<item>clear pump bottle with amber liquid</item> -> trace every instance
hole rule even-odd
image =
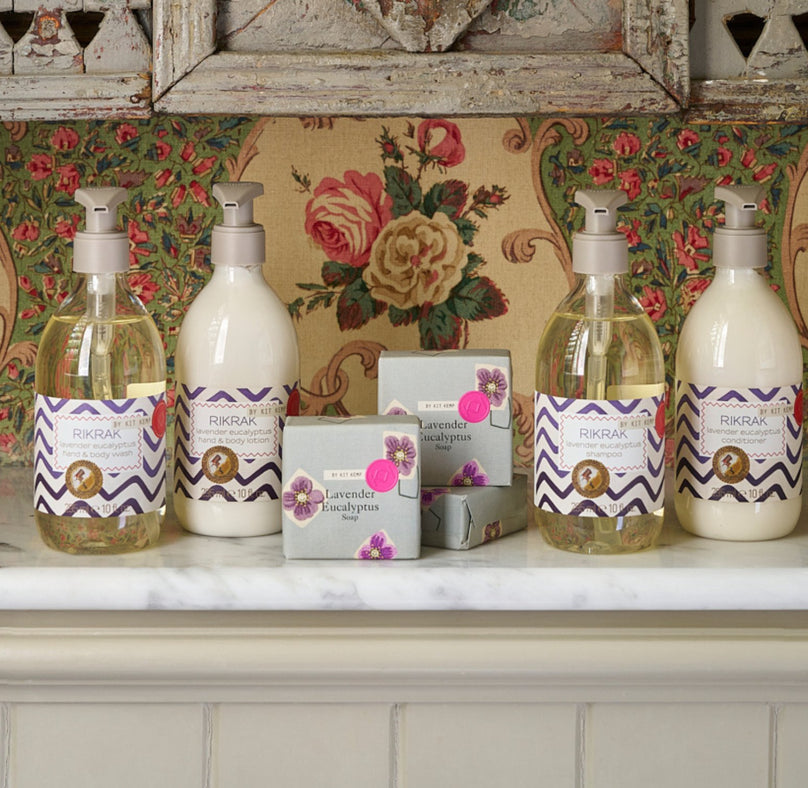
[[[575,201],[586,210],[585,228],[573,237],[574,286],[546,324],[537,353],[535,406],[534,513],[546,541],[557,548],[589,554],[630,553],[653,546],[662,529],[665,425],[663,352],[653,324],[627,286],[628,250],[625,236],[616,229],[617,208],[627,201],[623,191],[595,190],[576,192]]]
[[[157,542],[165,509],[166,370],[163,344],[153,319],[128,285],[129,249],[127,234],[117,229],[116,207],[127,197],[122,188],[89,188],[76,190],[76,200],[87,208],[86,229],[75,234],[72,291],[47,323],[38,351],[35,378],[35,426],[34,491],[35,519],[44,542],[53,548],[70,553],[123,553],[140,549]]]

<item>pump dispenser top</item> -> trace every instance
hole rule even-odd
[[[265,262],[265,233],[262,225],[254,223],[253,214],[253,200],[263,194],[263,185],[255,182],[222,182],[214,184],[211,192],[223,209],[223,222],[215,226],[212,233],[211,250],[211,260],[213,264],[236,265],[244,266],[261,265]]]
[[[573,272],[585,274],[621,274],[628,271],[628,247],[625,235],[616,230],[617,209],[627,202],[627,194],[621,190],[578,190],[575,194],[575,202],[586,210],[585,226],[583,231],[576,233],[573,238]]]
[[[759,186],[715,186],[714,197],[725,202],[725,224],[715,229],[713,258],[715,267],[732,268],[758,268],[765,267],[767,258],[767,240],[765,230],[756,224],[757,212],[765,191]]]
[[[117,227],[117,206],[126,199],[127,193],[125,189],[117,187],[77,188],[74,199],[86,208],[85,230],[76,232],[74,244],[73,270],[78,273],[98,274],[123,272],[129,269],[129,247],[127,234]]]

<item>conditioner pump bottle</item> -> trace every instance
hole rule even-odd
[[[128,234],[117,229],[116,207],[127,197],[123,188],[84,188],[76,190],[75,199],[87,208],[85,230],[77,232],[73,248],[74,287],[46,325],[37,354],[35,377],[35,517],[43,540],[51,547],[71,553],[121,553],[137,550],[158,541],[165,504],[165,479],[166,373],[163,343],[154,322],[128,284],[129,250]]]
[[[536,518],[546,542],[569,551],[601,554],[631,552],[652,546],[661,531],[663,514],[664,432],[664,366],[661,346],[653,324],[627,286],[628,248],[625,235],[616,230],[617,208],[626,202],[625,192],[613,190],[577,191],[574,201],[586,210],[585,228],[573,237],[573,288],[551,317],[540,340],[537,357],[535,405],[534,502]]]
[[[293,415],[298,412],[298,346],[295,330],[285,305],[265,281],[262,269],[265,258],[265,235],[263,227],[253,222],[253,200],[264,192],[260,183],[216,183],[211,191],[223,209],[223,221],[213,228],[211,245],[212,277],[191,305],[182,324],[175,355],[176,401],[174,480],[174,506],[181,525],[191,532],[215,536],[256,536],[281,531],[281,460],[282,432],[287,412]]]
[[[725,224],[714,231],[714,280],[694,305],[683,324],[676,356],[676,414],[675,507],[680,522],[687,531],[705,537],[729,540],[763,540],[784,536],[795,527],[801,508],[802,468],[802,353],[798,333],[788,310],[760,273],[767,263],[767,240],[764,230],[755,224],[756,213],[765,192],[758,186],[717,186],[714,197],[725,202]]]

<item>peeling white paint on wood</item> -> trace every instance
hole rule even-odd
[[[97,33],[84,52],[84,62],[87,73],[144,73],[149,71],[151,66],[151,48],[142,29],[130,9],[124,5],[112,6],[107,10]]]

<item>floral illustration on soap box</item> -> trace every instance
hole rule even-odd
[[[485,394],[489,400],[491,408],[497,409],[505,407],[508,403],[509,393],[508,380],[506,371],[498,367],[492,367],[479,365],[475,368],[477,383],[477,389]]]
[[[498,520],[487,524],[484,529],[482,543],[485,543],[499,538],[502,534],[502,530],[501,521]]]
[[[461,179],[443,177],[446,171],[464,162],[465,150],[458,125],[444,119],[425,119],[416,127],[408,121],[402,142],[384,126],[378,139],[384,175],[347,170],[340,179],[326,176],[315,188],[305,212],[305,231],[327,256],[321,270],[322,282],[296,283],[305,293],[288,304],[291,315],[299,319],[319,308],[335,307],[340,330],[358,329],[385,313],[393,327],[417,325],[422,349],[443,349],[467,346],[470,323],[504,315],[508,310],[508,300],[492,280],[478,272],[486,261],[471,249],[480,226],[473,220],[482,219],[509,199],[505,189],[497,186],[473,188]]]
[[[397,467],[400,478],[409,478],[413,476],[417,467],[417,445],[410,435],[385,432],[384,437],[384,455],[385,459],[392,461]]]
[[[322,506],[326,498],[326,491],[310,476],[299,468],[292,476],[290,481],[284,486],[282,494],[282,505],[292,522],[302,528],[309,524],[314,517],[322,511]]]
[[[489,483],[489,478],[482,467],[476,460],[465,463],[461,469],[457,471],[451,480],[450,485],[456,487],[487,486]]]
[[[382,412],[382,415],[413,415],[407,410],[403,404],[396,400],[392,400]]]
[[[355,558],[366,560],[387,560],[395,558],[397,554],[397,549],[385,531],[381,530],[368,538],[359,548],[355,554]]]
[[[445,487],[433,487],[431,488],[421,488],[421,509],[429,509],[434,503],[449,491],[449,488]]]

